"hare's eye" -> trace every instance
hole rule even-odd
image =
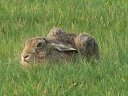
[[[42,42],[38,42],[40,43],[37,43],[37,48],[42,48],[43,46]]]

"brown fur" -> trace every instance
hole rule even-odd
[[[62,44],[66,46],[72,47],[70,46],[69,45],[69,44],[56,41],[52,40],[49,40],[45,38],[33,38],[31,39],[26,41],[25,46],[21,55],[21,62],[22,64],[37,63],[45,63],[49,61],[61,59],[65,61],[75,57],[77,55],[75,55],[77,51],[73,50],[64,51],[60,51],[56,48],[55,48],[54,44]],[[26,58],[28,59],[25,59]]]
[[[54,28],[49,32],[48,37],[49,39],[53,40],[57,40],[63,42],[65,42],[71,44],[74,48],[78,48],[77,49],[82,56],[86,58],[87,61],[91,61],[89,60],[94,59],[99,60],[99,49],[98,45],[96,41],[91,35],[87,34],[80,34],[68,33],[63,30],[59,28]]]
[[[91,36],[87,34],[81,34],[75,39],[75,43],[77,48],[81,54],[81,55],[85,56],[86,60],[89,61],[93,59],[99,60],[99,48],[97,43],[95,39]]]
[[[51,29],[47,36],[48,38],[52,40],[56,40],[62,42],[68,43],[72,45],[73,47],[77,47],[75,45],[75,41],[74,43],[76,36],[77,38],[77,34],[72,33],[68,33],[63,30],[59,28],[58,28],[54,27],[56,28]]]

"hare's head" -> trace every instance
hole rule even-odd
[[[37,37],[39,38],[33,38],[26,41],[25,44],[24,48],[21,55],[21,63],[24,64],[28,64],[28,63],[36,61],[36,59],[38,59],[42,58],[44,54],[43,55],[43,51],[45,54],[45,45],[46,45],[48,41],[44,38]]]
[[[67,33],[66,32],[60,28],[54,27],[55,28],[51,29],[47,36],[48,38],[52,39],[57,36],[60,35]]]

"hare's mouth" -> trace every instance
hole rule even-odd
[[[28,61],[21,60],[21,64],[28,64],[30,62]]]

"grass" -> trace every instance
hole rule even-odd
[[[128,94],[128,46],[128,1],[126,0],[54,0],[0,0],[0,77],[0,96],[127,96]],[[80,60],[78,64],[72,64],[72,61],[68,64],[58,64],[43,66],[39,66],[31,67],[27,69],[22,68],[20,64],[20,55],[24,46],[24,41],[31,37],[42,36],[40,37],[46,36],[49,30],[54,27],[60,27],[70,32],[87,32],[93,36],[97,41],[99,45],[100,49],[101,59],[98,65],[90,64]]]

